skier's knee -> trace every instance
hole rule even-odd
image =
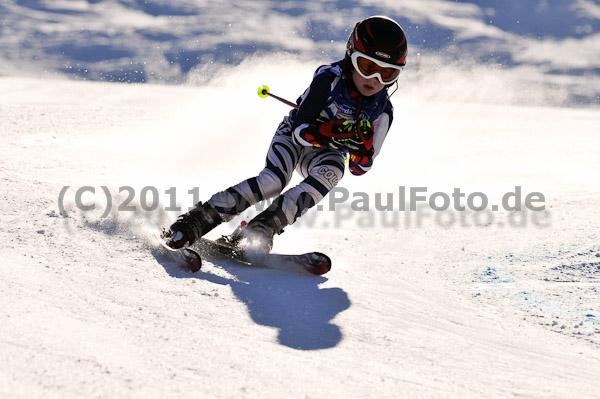
[[[327,188],[327,191],[329,191],[335,187],[343,177],[345,169],[330,165],[319,165],[313,169],[311,175],[315,178]]]
[[[290,179],[282,173],[277,173],[268,167],[264,168],[256,178],[256,180],[258,185],[265,199],[272,198],[280,194],[285,187],[289,182]]]

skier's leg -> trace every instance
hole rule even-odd
[[[170,226],[169,240],[166,244],[173,248],[181,248],[188,244],[192,244],[199,238],[218,225],[223,221],[221,217],[214,207],[208,203],[199,202],[195,208],[186,213],[179,216],[175,223]]]
[[[247,226],[241,230],[237,240],[247,239],[250,246],[258,246],[269,252],[272,247],[274,234],[282,234],[284,227],[295,222],[298,218],[324,198],[337,184],[343,176],[345,168],[345,158],[340,152],[326,149],[318,149],[307,151],[298,164],[298,170],[305,178],[300,184],[292,188],[277,198],[272,205],[249,222]]]
[[[246,180],[221,192],[214,194],[208,202],[216,209],[224,221],[228,221],[251,206],[261,201],[277,196],[290,181],[295,167],[302,152],[302,147],[294,143],[291,137],[276,134],[271,143],[266,159],[265,168],[255,177]]]
[[[343,154],[335,150],[323,149],[314,149],[306,154],[300,161],[297,166],[298,172],[305,178],[301,183],[287,191],[282,195],[281,208],[284,213],[289,224],[293,223],[324,198],[339,182],[343,177],[345,169],[345,158]]]
[[[267,156],[265,168],[255,177],[246,180],[221,192],[214,194],[209,201],[204,203],[200,202],[189,212],[180,216],[170,228],[171,234],[169,245],[175,248],[181,248],[187,244],[191,244],[223,222],[229,221],[236,215],[242,212],[252,205],[264,199],[272,198],[280,193],[290,180],[296,164],[302,151],[302,147],[293,143],[293,138],[276,134],[271,143]]]

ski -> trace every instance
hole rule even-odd
[[[158,240],[162,247],[166,249],[175,262],[192,272],[198,272],[202,265],[202,258],[215,259],[227,259],[249,266],[299,272],[306,272],[316,275],[323,275],[331,269],[331,259],[325,254],[318,252],[312,252],[301,254],[279,254],[248,250],[231,245],[225,242],[215,241],[205,238],[201,238],[191,246],[178,249],[171,248],[167,244],[171,233],[163,228],[157,235]]]
[[[167,242],[169,236],[166,230],[162,229],[160,233],[156,235],[158,240],[162,247],[166,249],[173,261],[187,269],[192,272],[196,272],[200,270],[202,265],[202,260],[200,255],[193,249],[188,247],[179,249],[175,249],[168,246],[166,242]]]
[[[307,272],[316,275],[322,275],[331,270],[331,259],[325,254],[318,252],[312,252],[301,254],[285,254],[267,253],[242,249],[224,242],[216,241],[204,238],[201,238],[190,247],[202,256],[208,258],[218,258],[229,259],[245,265],[281,270],[300,272]]]

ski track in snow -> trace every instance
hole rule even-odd
[[[594,110],[498,106],[431,99],[427,87],[393,98],[401,123],[395,124],[376,166],[366,177],[348,177],[341,183],[351,191],[394,192],[399,185],[428,186],[431,191],[459,185],[469,191],[489,189],[490,197],[518,185],[545,193],[552,222],[545,227],[487,225],[443,228],[431,217],[409,225],[363,227],[358,215],[335,227],[336,213],[319,212],[314,226],[291,226],[275,243],[280,252],[320,250],[333,257],[333,270],[323,278],[243,267],[226,262],[205,263],[201,272],[192,275],[176,268],[152,239],[151,225],[168,223],[177,213],[113,211],[101,218],[107,201],[99,187],[110,187],[115,207],[126,195],[116,196],[119,186],[156,186],[159,192],[176,185],[182,207],[193,203],[185,191],[198,186],[201,199],[261,168],[267,144],[287,107],[255,97],[255,85],[267,76],[287,89],[281,69],[309,78],[313,66],[292,67],[284,58],[269,68],[248,64],[209,87],[140,86],[1,77],[0,81],[2,200],[0,207],[1,266],[0,396],[7,397],[258,397],[493,397],[594,397],[600,390],[598,271],[598,176],[598,112]],[[97,187],[96,195],[85,196],[84,203],[98,205],[95,211],[83,212],[73,202],[74,189],[85,186]],[[210,106],[226,101],[238,111],[234,120],[225,120]],[[62,215],[57,200],[63,186],[70,186]],[[206,136],[205,127],[219,127],[219,136]],[[239,140],[241,124],[253,140]],[[228,225],[214,234],[228,233]],[[131,203],[141,209],[138,197]]]

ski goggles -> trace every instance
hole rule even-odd
[[[397,80],[403,68],[404,67],[383,62],[360,52],[356,51],[351,56],[352,63],[355,69],[363,78],[368,79],[376,77],[381,84],[386,85],[393,83]]]

